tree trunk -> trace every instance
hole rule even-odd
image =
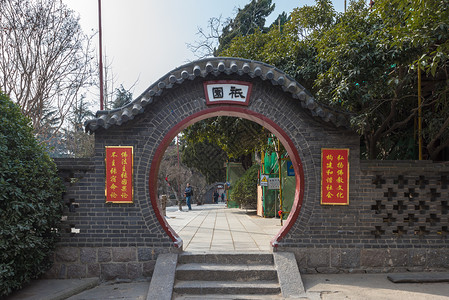
[[[369,148],[367,150],[368,154],[368,158],[371,160],[376,159],[377,157],[377,150],[376,146],[377,140],[375,134],[370,135],[372,136],[367,137],[368,141]]]
[[[178,195],[173,186],[171,184],[170,186],[172,190],[172,192],[175,196],[175,199],[178,204],[178,208],[181,212],[182,210],[182,197],[181,199],[179,195],[179,198]]]
[[[240,157],[241,163],[245,171],[249,169],[252,165],[252,154],[246,154],[248,155],[243,155]]]

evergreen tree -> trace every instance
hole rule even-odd
[[[443,150],[449,147],[449,107],[447,103],[449,76],[448,68],[449,62],[449,4],[448,0],[425,1],[415,0],[411,1],[401,0],[395,1],[379,0],[370,9],[363,0],[351,1],[346,13],[336,13],[330,0],[316,0],[316,4],[294,9],[281,31],[275,27],[266,33],[260,32],[234,38],[222,55],[246,58],[265,62],[285,71],[313,93],[318,101],[349,116],[352,127],[360,134],[363,144],[361,156],[372,159],[416,159],[416,149],[414,124],[418,111],[417,99],[418,81],[417,67],[422,68],[422,84],[423,135],[427,157],[434,160],[442,159]]]
[[[118,87],[115,92],[116,98],[113,103],[112,108],[113,109],[120,108],[128,104],[132,101],[132,93],[124,88],[121,84],[119,89]]]
[[[48,270],[51,264],[51,259],[57,238],[56,229],[60,221],[62,213],[61,199],[64,187],[57,173],[56,166],[42,146],[37,141],[29,118],[24,117],[19,108],[7,96],[0,92],[0,219],[0,296],[4,296],[21,287],[27,282]]]
[[[264,27],[265,25],[266,18],[271,14],[275,7],[271,0],[253,0],[242,9],[238,9],[238,12],[234,19],[230,20],[228,24],[223,29],[219,39],[219,45],[214,54],[217,56],[223,51],[228,48],[229,45],[234,38],[240,36],[245,36],[253,33],[257,31],[265,32],[268,29]]]

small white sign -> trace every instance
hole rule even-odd
[[[268,181],[268,189],[271,190],[278,190],[280,187],[280,182],[279,178],[269,178]]]
[[[268,186],[268,183],[269,175],[262,174],[260,180],[260,186]]]
[[[206,96],[206,100],[208,105],[215,104],[233,104],[248,105],[251,91],[252,84],[247,82],[231,81],[206,81],[204,85]]]

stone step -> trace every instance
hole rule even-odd
[[[286,299],[279,295],[259,295],[231,294],[225,295],[219,294],[197,295],[183,295],[173,294],[173,300],[209,300],[213,299],[214,300],[277,300]],[[309,299],[307,298],[298,298],[301,299]]]
[[[176,271],[176,279],[181,280],[185,280],[222,281],[228,280],[231,281],[243,281],[266,280],[270,280],[277,281],[277,271],[273,265],[232,265],[191,263],[189,264],[182,264],[177,266]]]
[[[227,294],[234,294],[238,295],[242,294],[247,295],[280,295],[280,287],[277,281],[259,281],[241,282],[219,281],[177,281],[174,286],[174,292],[177,294],[202,295],[207,295],[218,294],[222,295]]]
[[[274,264],[273,254],[268,252],[256,253],[228,253],[224,254],[216,253],[206,253],[202,254],[185,252],[178,257],[178,263],[182,264],[187,263],[198,263],[221,264],[261,264],[270,265]]]

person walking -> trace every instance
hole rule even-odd
[[[217,204],[218,202],[219,195],[217,191],[218,190],[215,190],[213,196],[214,203]]]
[[[226,194],[223,192],[221,196],[222,202],[226,202]]]
[[[188,207],[188,210],[192,210],[191,205],[191,196],[193,195],[193,191],[189,183],[187,183],[185,191],[186,203]]]

